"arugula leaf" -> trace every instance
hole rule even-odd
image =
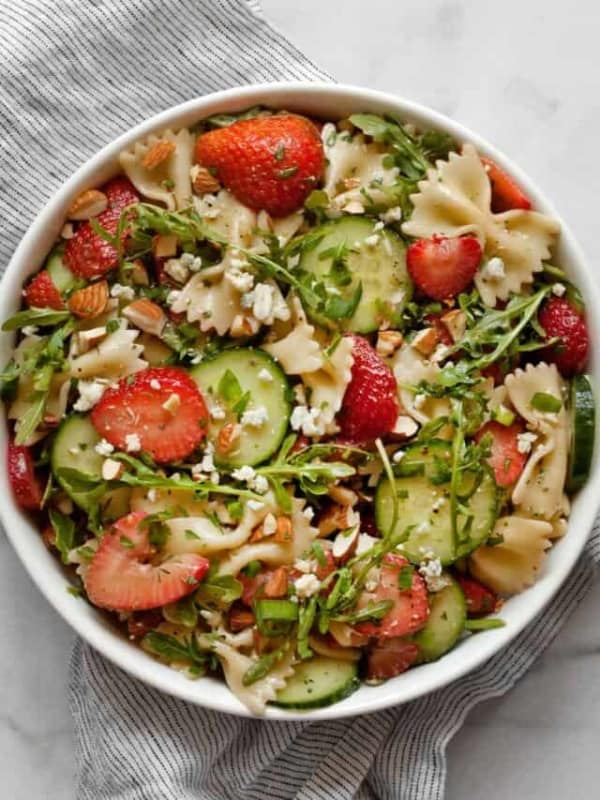
[[[242,389],[238,379],[232,371],[228,369],[223,373],[217,387],[217,392],[227,404],[232,405],[239,401],[242,396]]]
[[[19,312],[5,321],[2,326],[2,331],[14,331],[30,325],[45,326],[52,326],[68,320],[71,316],[69,311],[60,311],[44,308],[30,308]]]
[[[209,574],[200,585],[195,595],[197,602],[204,607],[222,610],[229,608],[233,602],[241,597],[243,592],[243,587],[241,583],[231,575]]]
[[[199,668],[198,674],[202,674],[212,662],[211,653],[199,650],[194,634],[182,641],[172,636],[152,630],[143,637],[142,642],[145,648],[166,660],[172,662],[187,662]]]
[[[49,509],[49,515],[50,521],[55,534],[55,545],[61,555],[61,559],[64,564],[68,564],[68,553],[73,548],[75,540],[75,525],[72,519],[62,514],[54,509]]]
[[[190,628],[195,628],[198,622],[198,615],[193,596],[189,595],[176,602],[163,606],[162,612],[166,620],[174,624]]]

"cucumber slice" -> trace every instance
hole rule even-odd
[[[383,321],[393,322],[402,311],[412,294],[412,284],[406,268],[406,246],[399,236],[388,230],[376,231],[374,219],[346,216],[323,225],[313,231],[315,237],[323,236],[315,247],[304,252],[298,266],[299,270],[311,273],[331,289],[338,291],[343,300],[350,300],[361,283],[362,295],[358,306],[350,319],[345,321],[344,327],[358,333],[369,333],[377,330]],[[335,257],[336,251],[342,255],[343,263],[351,278],[348,284],[342,286],[344,269],[340,273],[336,271]],[[331,327],[333,322],[322,314],[310,314],[318,324]],[[364,244],[372,236],[376,243]]]
[[[224,351],[194,368],[190,373],[205,397],[210,408],[217,406],[226,410],[226,416],[221,420],[210,419],[208,438],[216,445],[219,434],[225,425],[237,421],[241,414],[235,407],[239,396],[248,398],[245,410],[249,411],[264,408],[267,417],[263,424],[254,426],[245,425],[237,442],[229,452],[223,454],[216,448],[215,460],[218,465],[228,467],[252,466],[263,462],[277,451],[287,431],[291,408],[289,398],[290,392],[288,383],[284,373],[266,351],[252,348],[237,348]],[[230,388],[229,401],[222,396],[222,381],[232,380],[238,385]]]
[[[571,380],[570,391],[571,437],[571,445],[566,489],[570,492],[574,492],[581,488],[586,482],[590,472],[594,445],[595,423],[595,407],[593,393],[589,377],[585,375],[577,375]]]
[[[101,438],[87,416],[75,415],[69,417],[60,425],[53,443],[51,454],[51,469],[58,482],[76,504],[86,511],[98,503],[98,496],[96,492],[79,492],[74,490],[69,483],[60,474],[61,469],[75,469],[86,475],[100,478],[103,458],[93,449]]]
[[[451,460],[451,451],[447,442],[434,441],[409,447],[397,470],[401,475],[395,479],[398,508],[398,518],[394,533],[400,535],[409,525],[414,527],[407,540],[403,543],[401,552],[413,563],[421,563],[424,553],[431,553],[444,564],[449,564],[469,553],[485,541],[491,532],[496,518],[497,502],[497,488],[491,472],[486,467],[481,481],[466,503],[469,513],[473,515],[468,540],[460,543],[455,552],[451,525],[449,476]],[[375,501],[375,511],[379,530],[388,531],[393,519],[393,494],[391,484],[387,478],[383,478],[377,486]],[[465,518],[459,514],[459,526],[464,526]],[[466,493],[466,484],[460,491]],[[448,480],[444,480],[444,473],[448,474]]]
[[[63,248],[60,246],[53,249],[47,258],[45,266],[54,284],[61,294],[69,292],[79,286],[83,286],[83,281],[75,276],[65,264],[62,257]]]
[[[413,637],[419,648],[419,662],[423,663],[436,660],[453,648],[463,632],[466,618],[466,602],[462,591],[456,581],[452,580],[452,582],[440,591],[430,595],[430,614],[426,625]]]
[[[358,668],[356,663],[321,656],[317,656],[309,660],[301,662],[295,666],[294,673],[288,681],[285,687],[277,693],[277,698],[272,704],[282,708],[304,710],[324,707],[344,699],[361,686],[358,677]]]

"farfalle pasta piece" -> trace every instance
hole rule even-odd
[[[392,367],[398,386],[400,400],[405,413],[421,424],[429,422],[434,419],[449,415],[451,410],[450,400],[446,398],[436,398],[420,393],[415,389],[422,381],[433,384],[438,381],[440,373],[439,365],[426,359],[414,348],[406,342],[395,354],[392,361]]]
[[[247,670],[254,664],[255,660],[241,653],[230,644],[222,641],[216,641],[212,647],[222,666],[225,679],[233,694],[254,714],[262,714],[267,704],[275,699],[278,691],[284,687],[288,678],[293,674],[293,667],[294,655],[292,646],[286,655],[278,661],[265,677],[247,686],[243,684],[243,677]]]
[[[80,379],[102,378],[110,380],[116,380],[146,368],[148,364],[141,356],[143,352],[143,346],[135,342],[140,332],[137,330],[121,328],[103,339],[96,347],[80,356],[70,359],[69,364],[69,370],[72,377]]]
[[[426,180],[419,182],[419,192],[410,196],[414,206],[412,217],[401,226],[405,234],[420,238],[428,238],[436,234],[454,237],[470,234],[476,235],[482,245],[486,258],[499,257],[504,267],[501,275],[487,275],[485,269],[476,274],[475,281],[484,302],[492,307],[498,299],[507,300],[510,292],[518,292],[531,283],[535,274],[543,269],[542,262],[550,256],[550,249],[559,231],[558,223],[546,215],[533,211],[513,210],[494,215],[491,210],[491,188],[488,175],[474,147],[466,143],[461,154],[450,153],[448,161],[438,161],[435,168],[428,171]]]
[[[262,346],[274,359],[278,361],[285,373],[291,375],[296,375],[313,372],[321,368],[323,364],[323,359],[321,347],[314,337],[315,328],[304,319],[296,323],[290,332],[283,338],[275,342]]]
[[[509,400],[514,408],[527,422],[530,429],[536,433],[538,438],[534,443],[529,458],[512,494],[512,501],[519,514],[551,520],[568,512],[568,502],[564,493],[569,445],[569,423],[564,404],[565,385],[555,365],[542,364],[529,365],[524,369],[519,369],[506,377],[505,384]],[[532,398],[537,393],[545,393],[553,396],[563,404],[557,413],[548,413],[537,410],[532,404]]]
[[[228,281],[222,279],[223,273],[222,268],[219,275],[213,270],[209,276],[206,272],[197,273],[187,282],[171,305],[171,310],[177,313],[185,313],[189,322],[197,323],[203,332],[214,330],[221,336],[227,333],[231,328],[237,316],[244,314],[241,304],[241,293]]]
[[[328,355],[323,350],[323,364],[319,369],[301,374],[303,384],[311,390],[310,399],[310,408],[319,410],[319,423],[324,427],[324,433],[332,433],[337,430],[334,420],[337,413],[341,408],[346,389],[352,378],[352,368],[354,361],[352,354],[353,346],[353,341],[351,337],[343,337],[338,343],[332,354]]]
[[[364,203],[368,200],[378,205],[391,205],[394,201],[393,193],[384,191],[393,185],[398,175],[398,168],[384,166],[386,149],[375,143],[367,143],[362,134],[338,133],[333,123],[327,123],[322,129],[322,139],[327,163],[324,182],[324,190],[329,196],[332,208],[360,214],[364,211]]]
[[[215,194],[209,194],[194,198],[194,206],[199,215],[203,218],[211,230],[227,240],[230,246],[249,248],[254,244],[257,222],[257,214],[252,210],[238,201],[231,193],[224,189]]]
[[[516,594],[533,584],[544,560],[547,550],[551,545],[553,530],[552,525],[546,521],[519,517],[511,515],[500,518],[496,523],[493,536],[502,538],[502,542],[493,546],[483,546],[474,551],[469,558],[469,567],[472,574],[484,584],[499,594],[506,595]]]
[[[159,134],[151,134],[141,141],[137,142],[130,148],[120,153],[119,160],[124,172],[143,197],[162,203],[170,210],[181,209],[191,204],[192,193],[190,173],[193,161],[194,136],[186,129],[182,129],[177,132],[168,129]],[[151,166],[147,159],[153,148],[157,148],[162,142],[171,144],[174,148],[170,154],[155,166]]]

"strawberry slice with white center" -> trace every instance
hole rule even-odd
[[[404,557],[394,554],[387,554],[383,559],[378,586],[372,591],[363,590],[356,608],[361,609],[388,600],[392,602],[392,606],[379,622],[360,622],[354,626],[356,631],[363,635],[384,639],[409,635],[423,627],[429,615],[429,606],[426,586],[423,579]],[[401,587],[402,573],[403,568],[409,569],[410,586],[405,589]]]
[[[91,421],[102,437],[119,449],[132,452],[143,451],[149,453],[158,463],[166,463],[183,459],[191,453],[205,437],[208,420],[208,411],[202,395],[196,384],[183,369],[176,367],[152,367],[120,380],[116,387],[108,389],[91,413]]]
[[[209,561],[204,557],[194,554],[184,554],[157,561],[157,554],[149,539],[149,531],[141,523],[147,515],[143,512],[133,512],[114,523],[112,529],[103,536],[99,547],[91,562],[85,578],[87,594],[93,605],[115,611],[136,611],[153,609],[178,600],[194,591],[209,568]]]

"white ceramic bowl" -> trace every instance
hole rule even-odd
[[[358,111],[388,113],[421,126],[447,130],[459,142],[469,141],[513,174],[539,209],[561,220],[552,205],[521,170],[477,135],[442,115],[394,96],[357,87],[309,83],[281,83],[232,89],[189,101],[149,119],[118,138],[81,167],[52,198],[28,230],[13,257],[0,285],[0,319],[4,319],[19,309],[22,284],[29,274],[37,270],[62,226],[65,212],[73,198],[83,189],[99,185],[118,171],[118,152],[150,132],[169,127],[186,126],[215,113],[236,112],[258,103],[326,118],[343,117]],[[536,585],[507,602],[501,614],[507,626],[468,637],[438,662],[420,666],[377,687],[364,686],[341,703],[303,715],[272,709],[267,710],[267,719],[327,719],[369,712],[412,700],[445,685],[476,668],[507,644],[541,612],[566,578],[585,545],[599,504],[597,487],[600,476],[600,464],[597,456],[589,482],[574,500],[568,533],[552,550]],[[240,715],[249,714],[223,682],[212,678],[192,681],[156,661],[128,641],[90,604],[67,593],[69,582],[58,560],[47,551],[37,530],[15,504],[5,470],[0,470],[0,515],[6,531],[26,570],[50,603],[87,642],[134,677],[182,699],[209,708]],[[590,309],[600,308],[600,295],[582,252],[562,219],[562,234],[556,261],[566,268],[583,293]],[[600,326],[592,312],[588,316],[593,344],[590,368],[598,398],[600,395]],[[10,358],[13,336],[4,333],[0,340],[0,360],[3,365]],[[0,449],[6,447],[6,426],[0,426]]]

